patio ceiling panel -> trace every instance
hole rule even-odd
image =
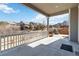
[[[58,14],[68,13],[68,9],[72,8],[77,6],[77,3],[22,3],[25,5],[43,14],[47,16],[60,15]]]

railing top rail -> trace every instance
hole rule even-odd
[[[1,37],[13,36],[19,35],[28,34],[36,33],[47,32],[45,31],[31,31],[33,32],[22,31],[22,32],[10,33],[6,34],[8,33],[4,34],[0,34],[0,38]]]
[[[14,36],[18,35],[29,34],[27,33],[11,33],[7,34],[0,34],[1,37],[8,36]]]

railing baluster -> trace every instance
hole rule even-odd
[[[26,44],[26,33],[24,36],[25,42]]]
[[[17,36],[17,47],[18,45],[18,34]]]
[[[20,35],[20,44],[22,44],[22,37],[21,36],[23,35]]]
[[[23,43],[24,45],[25,38],[24,37],[24,33],[23,35]]]
[[[20,46],[21,44],[21,35],[19,36],[20,40]]]
[[[10,38],[10,49],[12,46],[12,36],[8,38]]]
[[[16,36],[16,47],[17,45],[17,34]]]
[[[15,36],[13,36],[13,48],[14,46],[14,42],[15,44],[14,39],[15,41]]]
[[[9,37],[8,35],[8,39],[9,43],[8,42],[9,45],[9,49],[11,45],[10,35]]]
[[[19,36],[19,46],[20,44],[20,34]]]
[[[24,44],[25,42],[25,33],[24,35]]]
[[[11,46],[11,40],[9,35],[9,49]]]
[[[22,34],[21,37],[21,45],[22,43],[23,38],[22,40]]]
[[[12,48],[12,35],[10,38],[10,48]]]
[[[22,34],[22,45],[23,43],[24,38]]]
[[[23,43],[23,35],[21,36],[22,40],[22,45]]]
[[[1,35],[0,37],[0,53],[1,51]]]
[[[18,34],[17,36],[17,47],[18,45]]]
[[[12,48],[13,46],[13,35],[12,37]]]
[[[22,43],[22,34],[20,38],[21,38],[21,45]]]
[[[23,38],[22,40],[22,34],[21,37],[21,45],[22,43]]]
[[[18,34],[18,42],[20,46],[20,39]]]
[[[19,46],[20,44],[20,34],[19,36]]]
[[[19,44],[19,34],[18,36],[18,46]]]
[[[10,48],[10,42],[9,37],[8,35],[8,39],[7,42],[8,40],[8,44],[7,48]]]
[[[7,37],[7,50],[8,48],[8,35]]]
[[[25,35],[23,35],[24,40],[23,40],[25,44]]]
[[[4,51],[5,49],[5,36],[3,37],[4,39]]]
[[[22,43],[22,35],[20,36],[21,40],[21,45]]]

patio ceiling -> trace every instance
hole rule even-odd
[[[68,13],[70,8],[76,7],[77,5],[77,3],[23,3],[24,5],[29,7],[47,16],[52,16],[61,14]]]

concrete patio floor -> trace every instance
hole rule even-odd
[[[65,38],[60,35],[54,35],[53,37],[49,37],[39,40],[38,41],[27,44],[22,45],[11,49],[3,52],[3,53],[0,54],[2,56],[75,56],[75,54],[76,56],[75,51],[79,51],[79,44],[72,42],[70,42],[68,37]],[[72,45],[74,50],[74,52],[70,52],[65,50],[60,49],[60,47],[62,43]]]

